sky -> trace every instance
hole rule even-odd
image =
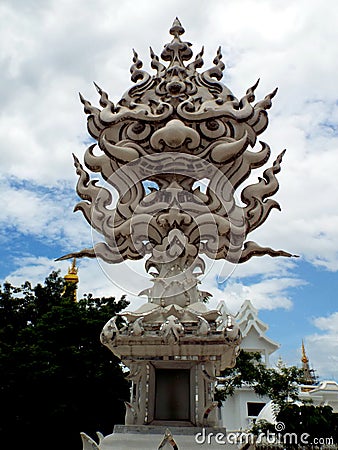
[[[0,152],[0,187],[2,202],[0,213],[0,280],[19,285],[28,279],[33,284],[42,282],[53,269],[66,275],[70,262],[55,262],[60,255],[92,246],[96,238],[80,212],[72,212],[79,199],[75,190],[77,178],[73,164],[72,152],[81,160],[90,141],[86,126],[86,117],[78,96],[79,92],[97,106],[98,98],[93,81],[108,93],[115,104],[132,84],[129,70],[132,63],[132,48],[137,51],[145,69],[150,72],[149,46],[159,55],[165,43],[171,40],[168,31],[177,15],[185,29],[184,40],[190,41],[195,55],[204,47],[204,68],[210,67],[220,45],[225,66],[223,81],[238,99],[260,78],[255,99],[261,99],[278,87],[278,92],[269,111],[270,125],[259,138],[270,145],[273,154],[268,164],[285,148],[286,152],[278,179],[281,187],[274,197],[281,205],[281,212],[274,210],[261,228],[250,235],[251,240],[298,255],[298,258],[255,258],[237,266],[207,260],[207,270],[202,279],[202,288],[213,294],[209,307],[215,307],[223,300],[233,315],[248,298],[259,311],[259,318],[269,325],[267,336],[282,345],[274,355],[274,362],[280,355],[286,364],[300,365],[302,339],[311,363],[319,379],[338,379],[338,109],[337,76],[338,6],[336,0],[327,0],[324,8],[321,0],[207,0],[140,0],[136,1],[96,0],[3,0],[0,4],[1,71]],[[114,296],[118,298],[125,293],[133,310],[147,300],[137,293],[151,285],[140,260],[111,266],[95,259],[82,259],[77,262],[79,269],[79,296],[90,292],[97,296]],[[255,179],[262,174],[263,168],[253,172]]]

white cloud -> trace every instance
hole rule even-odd
[[[306,346],[309,350],[308,355],[312,365],[321,379],[330,379],[332,378],[338,380],[337,376],[338,356],[338,312],[335,312],[327,316],[319,317],[312,320],[314,324],[320,332],[309,335],[305,340]]]
[[[94,297],[107,297],[112,296],[118,299],[123,295],[126,295],[128,300],[131,304],[130,308],[135,309],[147,300],[143,297],[137,297],[138,292],[134,291],[135,285],[131,286],[130,277],[124,278],[126,271],[121,271],[122,278],[117,276],[113,278],[109,272],[109,267],[105,267],[95,259],[86,259],[82,260],[77,260],[76,264],[78,268],[79,283],[78,288],[78,298],[82,298],[84,294],[92,293]],[[60,271],[60,276],[66,275],[71,264],[69,261],[64,261],[56,262],[55,260],[44,257],[38,257],[34,255],[20,257],[15,261],[17,268],[7,275],[3,281],[9,282],[15,286],[21,286],[25,281],[29,281],[33,287],[39,283],[43,283],[46,277],[53,271]],[[147,286],[151,285],[148,281]],[[141,284],[140,288],[143,288]]]
[[[316,327],[322,331],[324,331],[328,332],[332,334],[338,335],[338,312],[336,312],[331,315],[327,317],[318,317],[315,319],[313,321]]]
[[[243,279],[242,282],[230,281],[227,283],[223,291],[217,290],[214,294],[214,298],[224,300],[230,312],[234,314],[237,312],[245,299],[250,299],[255,307],[258,309],[265,309],[270,310],[280,308],[288,310],[292,308],[293,302],[289,292],[291,288],[297,288],[307,283],[299,278],[289,278],[280,277],[274,278],[264,279],[260,281],[246,284]]]
[[[338,271],[338,186],[336,173],[338,165],[338,112],[336,82],[338,63],[336,44],[338,36],[338,9],[334,0],[327,0],[324,9],[321,1],[224,0],[175,0],[171,2],[147,0],[117,2],[106,0],[91,2],[59,0],[4,0],[0,6],[2,52],[0,58],[2,68],[0,128],[0,152],[2,204],[0,222],[3,232],[0,240],[10,241],[9,233],[35,238],[65,248],[65,252],[79,250],[91,244],[91,232],[81,213],[72,213],[77,200],[70,192],[77,180],[71,155],[72,151],[82,158],[88,138],[85,115],[78,98],[78,90],[95,105],[99,99],[91,81],[97,82],[116,103],[131,85],[129,70],[132,60],[132,48],[136,49],[149,71],[149,45],[159,54],[170,38],[168,31],[175,16],[179,17],[187,33],[182,37],[192,43],[195,55],[205,45],[205,67],[210,67],[217,48],[221,44],[226,66],[224,81],[238,98],[260,77],[261,81],[257,91],[258,101],[278,85],[279,89],[270,112],[270,126],[260,138],[271,146],[272,156],[269,165],[282,149],[287,148],[279,176],[281,190],[274,196],[281,204],[282,212],[273,211],[264,225],[248,237],[258,243],[300,255],[301,260],[257,258],[235,267],[217,262],[208,269],[200,289],[212,292],[215,300],[225,299],[234,310],[246,298],[250,298],[258,308],[291,308],[298,288],[305,282],[297,277],[297,263],[303,260],[332,271]],[[150,284],[143,271],[143,261],[108,268],[91,260],[80,262],[80,289],[99,295],[128,292],[137,304],[135,294]],[[22,260],[15,271],[8,269],[13,280],[42,280],[56,264],[38,254]],[[228,281],[223,292],[215,280],[220,273]],[[263,173],[260,169],[253,173],[254,182]],[[324,339],[332,334],[327,330],[319,336]],[[67,263],[57,263],[57,267],[67,268]],[[10,180],[25,181],[13,185]]]
[[[4,82],[1,87],[3,113],[0,122],[0,136],[3,148],[0,158],[2,170],[7,174],[50,186],[60,180],[76,183],[71,151],[81,157],[87,145],[82,142],[88,138],[85,127],[86,119],[76,93],[80,91],[95,104],[99,100],[91,81],[96,81],[117,101],[130,84],[129,73],[132,46],[136,48],[145,66],[149,67],[148,45],[152,45],[159,54],[164,42],[169,41],[168,30],[175,15],[179,15],[186,30],[185,38],[192,42],[195,53],[205,44],[205,67],[210,65],[218,45],[222,45],[225,61],[230,67],[225,72],[225,81],[239,98],[259,76],[262,82],[257,91],[258,100],[278,85],[279,91],[270,113],[271,125],[261,138],[271,145],[274,157],[286,146],[287,151],[279,177],[281,184],[277,197],[282,205],[282,215],[275,211],[257,234],[260,242],[297,253],[307,260],[331,270],[338,270],[338,208],[337,204],[338,192],[335,169],[337,163],[338,137],[334,127],[337,122],[336,83],[333,74],[338,72],[335,43],[337,35],[336,21],[338,13],[333,1],[328,1],[324,12],[319,1],[282,2],[256,1],[228,2],[214,1],[211,9],[205,1],[176,1],[169,5],[165,2],[142,1],[117,4],[103,0],[94,3],[49,1],[45,2],[4,2],[1,7],[3,20],[0,34],[3,44]],[[262,173],[257,170],[254,179]]]
[[[85,221],[79,214],[72,214],[73,206],[72,202],[76,197],[70,194],[70,189],[65,189],[60,186],[51,188],[29,184],[20,184],[17,179],[13,179],[9,180],[0,180],[0,187],[4,201],[0,213],[1,234],[4,240],[10,241],[13,233],[18,233],[27,238],[33,237],[49,245],[57,245],[63,248],[82,246],[91,244],[91,233],[89,227],[86,226]],[[54,255],[57,257],[62,255]]]
[[[14,286],[21,286],[25,281],[29,281],[33,287],[39,283],[43,284],[46,277],[54,270],[60,270],[66,274],[68,265],[66,262],[58,263],[45,257],[26,256],[20,258],[17,262],[18,268],[11,273],[7,275],[4,281],[10,282]]]
[[[131,303],[130,308],[135,309],[148,300],[145,296],[138,297],[140,291],[152,286],[149,275],[145,271],[143,261],[128,261],[122,264],[110,265],[96,259],[81,259],[76,261],[79,269],[79,297],[86,293],[91,293],[96,297],[109,296],[114,296],[118,298],[125,294]],[[199,288],[210,292],[213,296],[210,300],[208,306],[214,309],[222,299],[224,300],[230,312],[236,313],[245,299],[249,298],[256,308],[269,310],[278,308],[291,309],[292,301],[287,293],[290,288],[301,286],[306,282],[297,278],[280,277],[276,278],[271,277],[256,283],[246,285],[229,279],[224,290],[218,286],[215,280],[217,269],[212,269]],[[16,259],[17,268],[6,276],[6,280],[17,286],[28,280],[33,285],[43,282],[52,270],[61,270],[61,276],[66,275],[70,262],[65,261],[57,262],[48,258],[31,255]]]

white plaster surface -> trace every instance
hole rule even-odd
[[[165,426],[161,434],[143,431],[135,431],[134,433],[128,432],[127,433],[115,432],[105,437],[98,448],[101,450],[129,450],[133,449],[142,450],[158,450],[164,436]],[[216,429],[208,444],[207,440],[203,443],[197,443],[195,439],[195,434],[180,434],[174,429],[170,429],[177,445],[179,450],[189,450],[208,449],[212,450],[229,449],[239,449],[238,445],[230,444],[223,444],[215,442],[215,434],[224,432],[224,430]],[[173,447],[168,443],[166,443],[162,450],[173,450]],[[214,430],[206,429],[206,436]],[[225,442],[225,437],[221,439]],[[196,430],[197,432],[201,430]],[[184,433],[184,431],[179,432]]]

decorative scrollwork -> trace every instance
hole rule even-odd
[[[109,100],[108,94],[96,85],[101,109],[91,105],[89,101],[80,96],[87,118],[88,131],[98,144],[90,146],[84,155],[85,168],[74,155],[74,164],[78,175],[77,192],[81,199],[74,209],[81,211],[88,222],[104,239],[91,248],[66,255],[58,259],[77,257],[99,257],[110,263],[117,263],[129,259],[139,259],[149,254],[149,264],[158,267],[158,276],[153,278],[154,288],[149,293],[152,302],[164,301],[157,296],[168,294],[172,303],[185,304],[183,292],[195,290],[192,302],[201,300],[198,294],[196,275],[189,267],[194,267],[200,259],[199,254],[204,254],[213,259],[224,259],[233,263],[241,263],[255,256],[269,255],[291,257],[290,253],[261,246],[254,242],[246,240],[249,233],[263,224],[273,209],[281,209],[276,201],[269,198],[277,192],[279,186],[276,175],[280,170],[284,151],[279,155],[271,167],[265,170],[258,183],[246,186],[241,193],[242,206],[235,199],[235,194],[254,169],[261,167],[268,161],[271,152],[268,145],[262,141],[260,151],[254,148],[259,134],[268,126],[267,110],[271,107],[276,90],[255,104],[255,93],[259,79],[239,101],[221,81],[225,66],[219,48],[211,68],[201,72],[196,71],[203,67],[203,48],[196,56],[194,61],[186,64],[193,57],[190,43],[180,40],[185,30],[176,18],[170,30],[173,40],[164,46],[161,56],[165,66],[151,48],[151,67],[156,71],[155,75],[147,74],[135,50],[131,70],[131,78],[134,84],[116,105]],[[107,187],[99,186],[98,180],[91,180],[87,169],[100,174],[107,183]],[[206,193],[194,187],[195,180],[208,179]],[[110,186],[118,191],[119,198],[114,208]],[[146,190],[143,183],[147,180],[156,183],[156,188]]]

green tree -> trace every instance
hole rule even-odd
[[[37,449],[82,449],[80,431],[95,437],[96,430],[106,434],[112,433],[114,423],[124,423],[124,402],[129,396],[129,386],[125,378],[117,358],[100,343],[99,336],[103,326],[109,319],[126,307],[128,303],[124,297],[117,301],[113,297],[105,298],[94,298],[90,293],[78,302],[72,300],[73,285],[67,285],[57,272],[52,272],[46,279],[43,285],[39,284],[33,288],[28,281],[19,288],[6,283],[0,288],[0,402],[2,413],[0,424],[0,438],[1,448],[23,448],[27,447]]]
[[[241,350],[237,358],[235,367],[226,369],[221,373],[220,382],[216,391],[216,399],[220,402],[225,401],[228,397],[233,395],[236,389],[241,387],[244,383],[248,383],[254,387],[259,381],[261,377],[261,373],[265,370],[265,366],[261,362],[261,354],[258,352],[248,352]]]
[[[286,426],[281,431],[277,430],[274,425],[264,420],[260,420],[253,425],[250,431],[255,435],[271,433],[281,436],[281,448],[288,448],[297,449],[302,440],[307,439],[308,445],[303,447],[309,449],[314,447],[310,444],[316,442],[322,445],[338,442],[338,414],[335,414],[330,406],[315,406],[309,403],[303,405],[299,401],[299,385],[304,378],[303,370],[293,366],[276,369],[266,367],[261,361],[261,354],[242,351],[237,358],[235,367],[226,369],[221,375],[221,382],[217,389],[216,399],[220,402],[225,400],[230,396],[234,394],[236,390],[245,384],[250,385],[258,396],[268,396],[277,406],[277,422],[282,422]],[[289,436],[293,436],[290,442]]]
[[[277,421],[285,423],[285,428],[282,433],[284,435],[287,433],[293,433],[298,436],[298,442],[301,442],[301,436],[303,436],[303,443],[304,441],[304,436],[309,445],[308,448],[311,448],[311,443],[326,444],[338,442],[338,414],[334,414],[332,409],[329,405],[323,406],[315,406],[311,404],[304,404],[300,405],[293,403],[289,403],[282,408],[277,417]],[[288,442],[285,442],[286,446],[292,448],[292,444]],[[295,444],[293,448],[298,448]]]
[[[299,385],[303,377],[303,370],[291,365],[290,367],[283,367],[279,369],[269,368],[265,368],[261,371],[258,379],[254,386],[255,392],[259,395],[266,395],[277,405],[281,408],[291,401],[295,401],[299,399]]]
[[[237,358],[235,367],[226,369],[221,374],[221,382],[218,388],[217,395],[217,400],[224,401],[229,396],[233,395],[236,389],[241,387],[244,384],[249,384],[258,396],[269,396],[276,404],[281,405],[285,404],[289,399],[298,400],[298,387],[303,375],[303,371],[294,366],[288,367],[284,367],[280,369],[268,368],[261,361],[261,354],[258,352],[248,352],[241,350]]]

